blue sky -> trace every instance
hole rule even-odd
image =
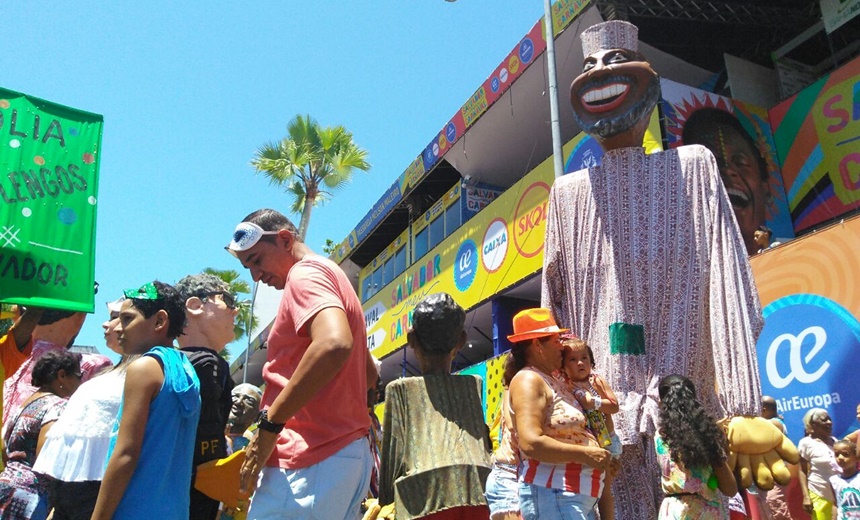
[[[206,267],[240,269],[241,265],[223,250],[237,221],[261,206],[288,211],[288,198],[248,165],[259,145],[286,135],[285,125],[294,115],[308,113],[324,125],[342,124],[353,132],[355,141],[369,152],[372,172],[363,174],[325,206],[315,208],[306,242],[319,253],[327,237],[340,242],[542,15],[543,3],[536,0],[461,1],[450,3],[443,0],[320,2],[94,2],[5,1],[0,8],[0,33],[5,35],[0,57],[0,86],[105,116],[100,172],[96,262],[96,278],[100,285],[95,315],[89,316],[76,343],[104,348],[101,325],[106,315],[105,303],[120,296],[122,290],[156,278],[169,283]],[[235,356],[243,346],[229,346]]]

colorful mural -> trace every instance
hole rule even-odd
[[[860,208],[860,58],[856,58],[836,71],[820,79],[797,94],[771,109],[769,113],[779,159],[785,181],[788,204],[796,232],[808,230]]]

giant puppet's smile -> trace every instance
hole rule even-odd
[[[589,134],[602,138],[612,137],[630,130],[644,118],[649,116],[659,98],[659,79],[648,63],[636,53],[622,49],[613,49],[596,53],[585,60],[584,71],[572,82],[570,90],[570,98],[576,120],[582,130]]]
[[[587,111],[593,113],[599,113],[611,111],[623,104],[631,90],[629,78],[614,76],[601,81],[602,85],[590,85],[585,88],[580,97],[583,108]]]

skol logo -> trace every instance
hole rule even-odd
[[[527,188],[520,199],[517,205],[514,218],[513,230],[514,244],[518,252],[524,257],[531,258],[542,252],[544,243],[548,199],[550,188],[545,182],[536,182]]]
[[[827,332],[820,326],[812,326],[805,329],[796,336],[789,333],[781,334],[774,339],[767,350],[766,359],[766,373],[771,384],[778,389],[784,388],[795,380],[801,383],[810,384],[821,378],[830,366],[829,361],[819,362],[817,368],[812,368],[816,363],[815,358],[825,346],[827,338]],[[784,375],[779,371],[778,360],[779,355],[788,357],[789,372]],[[811,335],[815,343],[806,355],[802,356],[802,347],[804,340]]]

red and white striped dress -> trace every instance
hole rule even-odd
[[[543,428],[545,434],[554,439],[569,444],[599,447],[595,437],[588,431],[586,418],[579,404],[571,392],[558,380],[531,367],[527,367],[522,370],[530,370],[542,377],[553,392],[551,406],[547,411]],[[604,476],[602,471],[577,463],[558,464],[543,462],[529,458],[522,454],[523,465],[519,475],[519,480],[532,485],[564,490],[597,498],[601,495],[603,488]]]

